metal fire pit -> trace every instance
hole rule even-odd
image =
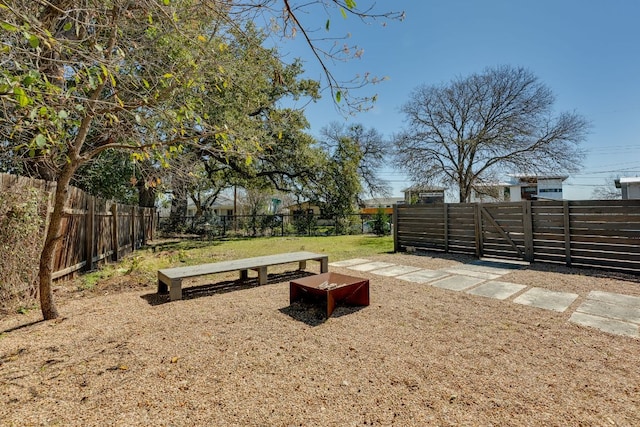
[[[329,272],[294,280],[290,282],[290,303],[300,300],[326,301],[326,315],[329,319],[337,304],[369,306],[369,280],[365,279],[331,272]]]

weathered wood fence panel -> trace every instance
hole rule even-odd
[[[138,248],[153,238],[155,227],[155,209],[123,205],[91,196],[79,189],[71,187],[62,220],[61,242],[54,256],[54,279],[60,278],[81,270],[91,271],[99,261],[116,259]],[[45,191],[50,201],[56,188],[54,183],[6,174],[0,174],[0,191],[5,191],[16,185],[37,188]],[[49,201],[49,212],[52,205]]]
[[[394,246],[397,252],[412,248],[434,250],[510,259],[518,259],[606,269],[640,274],[640,200],[589,201],[529,201],[505,203],[411,205],[395,206]]]

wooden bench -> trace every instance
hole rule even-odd
[[[253,270],[258,272],[259,285],[267,284],[267,267],[277,265],[298,262],[300,271],[306,269],[306,261],[312,260],[320,262],[320,270],[322,274],[328,272],[328,256],[310,252],[303,251],[297,252],[271,255],[190,266],[164,269],[158,271],[158,293],[165,293],[169,292],[170,301],[182,299],[182,280],[187,278],[232,271],[240,271],[240,279],[248,279],[248,270]]]

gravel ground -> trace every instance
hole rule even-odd
[[[272,269],[267,286],[246,286],[233,282],[234,276],[214,276],[192,283],[199,286],[187,290],[186,299],[169,303],[149,285],[141,285],[135,280],[101,284],[97,293],[81,295],[62,287],[58,290],[61,319],[41,323],[37,312],[0,318],[0,426],[95,426],[101,425],[208,426],[431,426],[640,426],[640,340],[606,333],[567,322],[570,314],[592,289],[640,296],[638,277],[605,274],[587,270],[535,265],[503,276],[500,280],[580,294],[567,312],[559,313],[471,295],[335,267],[329,270],[371,279],[371,305],[367,307],[338,307],[330,319],[322,318],[322,308],[307,303],[288,304],[288,281],[301,274]],[[369,259],[432,269],[457,266],[469,259],[463,257],[390,254]]]

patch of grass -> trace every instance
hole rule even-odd
[[[111,277],[117,274],[116,267],[110,264],[101,267],[100,269],[80,276],[80,281],[79,290],[93,290],[97,285],[100,281]]]
[[[34,310],[40,308],[36,305],[31,305],[33,306],[21,306],[15,311],[19,314],[26,314],[30,312],[28,311]]]
[[[137,251],[123,258],[116,264],[107,264],[97,271],[80,276],[80,290],[94,290],[101,280],[128,275],[142,276],[145,283],[155,284],[157,271],[163,268],[188,265],[194,265],[219,261],[298,251],[310,251],[329,255],[330,262],[353,258],[359,258],[393,252],[393,240],[392,236],[352,235],[332,236],[273,237],[242,239],[234,239],[219,241],[192,241],[172,242],[165,245],[158,245]]]
[[[332,261],[355,257],[362,257],[391,252],[393,248],[393,240],[391,236],[380,237],[367,235],[343,235],[339,236],[285,237],[256,238],[247,240],[231,240],[219,245],[188,251],[189,258],[187,263],[216,262],[211,258],[224,259],[242,258],[280,253],[299,251],[308,251],[328,254]]]

